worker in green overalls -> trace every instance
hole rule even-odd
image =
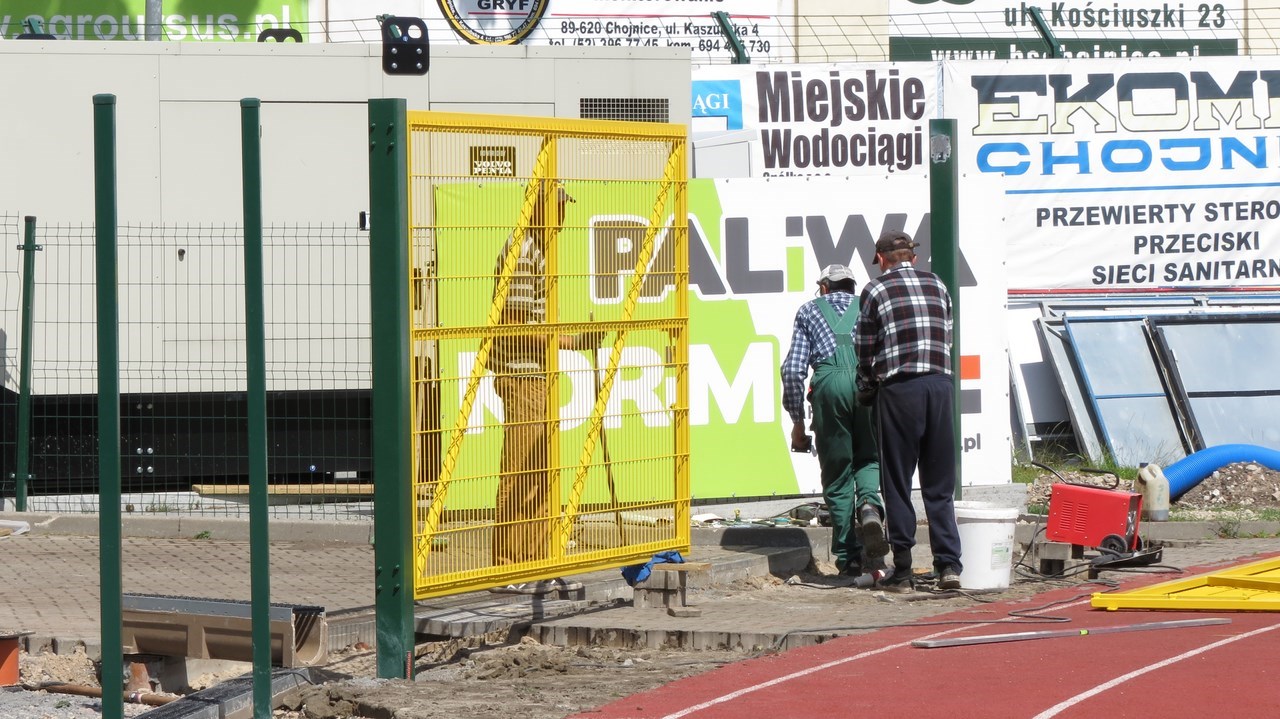
[[[791,450],[808,452],[813,445],[805,427],[804,383],[812,367],[808,398],[812,406],[812,425],[820,467],[824,501],[830,514],[832,529],[832,553],[842,574],[856,576],[883,568],[888,546],[885,536],[878,461],[869,408],[856,404],[856,359],[852,337],[859,310],[853,272],[845,265],[828,265],[818,279],[818,297],[803,304],[796,313],[790,349],[782,365],[783,406],[792,419]]]

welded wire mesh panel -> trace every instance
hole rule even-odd
[[[422,597],[643,561],[659,550],[688,548],[687,256],[685,127],[677,125],[410,112],[413,399],[415,595]]]
[[[22,222],[17,214],[0,212],[0,250],[8,255],[0,265],[0,466],[0,500],[14,497],[14,476],[16,461],[17,407],[20,376],[20,338],[18,334],[21,314],[21,251],[15,250],[22,242]]]
[[[118,282],[123,511],[127,514],[183,513],[248,516],[248,451],[242,231],[238,226],[122,225],[118,231]],[[371,518],[369,391],[370,384],[367,237],[348,226],[275,226],[264,230],[269,493],[274,517]],[[98,511],[97,347],[94,227],[53,223],[40,225],[33,333],[30,511]]]

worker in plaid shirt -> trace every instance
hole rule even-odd
[[[956,479],[953,419],[953,382],[951,366],[952,325],[951,298],[945,285],[936,274],[915,268],[917,243],[902,231],[887,231],[877,240],[875,260],[883,274],[864,285],[860,298],[861,307],[855,335],[858,360],[857,377],[860,403],[872,405],[881,460],[882,490],[887,511],[888,535],[894,558],[895,573],[884,581],[885,588],[912,591],[911,550],[915,543],[916,516],[911,500],[912,476],[918,466],[935,573],[940,589],[959,589],[962,568],[960,542],[952,498]]]
[[[884,569],[888,546],[884,533],[879,468],[869,409],[857,406],[855,377],[857,361],[853,349],[853,330],[859,310],[852,270],[843,265],[830,265],[824,269],[818,281],[818,297],[802,305],[796,313],[790,349],[782,365],[783,405],[793,422],[791,442],[792,451],[807,452],[813,445],[805,430],[804,385],[811,366],[813,371],[809,392],[824,501],[831,517],[832,533],[831,550],[841,574],[859,576],[866,570]],[[855,515],[859,521],[855,532]]]

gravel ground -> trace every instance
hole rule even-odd
[[[99,718],[103,715],[100,698],[60,692],[32,689],[46,683],[59,682],[75,686],[96,688],[100,686],[94,666],[81,648],[71,655],[40,654],[36,657],[23,652],[18,656],[23,685],[0,689],[0,716],[4,719],[58,719]],[[124,717],[140,716],[153,707],[140,704],[125,704]]]
[[[100,719],[102,715],[101,700],[94,698],[42,691],[33,691],[20,687],[0,688],[0,715],[7,719]],[[154,707],[136,704],[126,704],[124,708],[124,717],[135,717]]]

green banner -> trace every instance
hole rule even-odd
[[[179,0],[164,2],[160,26],[160,39],[171,41],[236,41],[255,42],[262,30],[294,28],[307,40],[307,1],[283,2],[275,0]],[[146,39],[145,14],[146,0],[121,0],[114,2],[95,0],[7,0],[0,4],[0,38],[12,39],[29,31],[23,21],[31,19],[42,32],[64,40],[113,40],[140,41]]]
[[[794,494],[799,488],[784,435],[777,420],[779,338],[758,332],[747,300],[702,297],[690,291],[690,441],[695,450],[690,474],[694,498]],[[559,235],[559,322],[620,321],[626,287],[653,198],[624,184],[571,187],[576,202],[567,206],[565,229]],[[669,463],[655,460],[671,451],[674,371],[666,365],[671,339],[661,330],[630,331],[606,414],[605,428],[620,497],[625,501],[648,501],[663,483],[654,471],[669,471]],[[437,258],[445,275],[463,278],[489,278],[509,229],[502,223],[477,220],[477,208],[519,207],[521,187],[514,183],[490,184],[437,186],[435,196],[439,235]],[[502,441],[501,402],[483,383],[465,422],[467,429],[458,460],[458,476],[490,480],[456,483],[449,493],[449,508],[477,507],[492,502]],[[587,432],[587,416],[595,396],[589,351],[560,351],[560,465],[576,465]],[[479,345],[476,338],[441,340],[439,354],[441,424],[446,436],[455,425]],[[690,227],[690,251],[717,263],[721,252],[721,208],[716,186],[710,179],[689,182]],[[492,288],[489,281],[440,282],[438,323],[440,327],[484,326]],[[669,286],[653,276],[644,286],[633,320],[672,318],[675,304]],[[597,455],[588,476],[586,503],[607,501],[607,483]],[[672,265],[661,243],[652,266],[656,272]],[[768,417],[753,417],[753,406],[767,405]],[[566,487],[573,469],[565,469],[561,485]],[[598,356],[601,367],[608,359],[607,348]]]
[[[784,432],[774,415],[761,422],[753,416],[752,406],[759,401],[780,412],[781,386],[778,370],[781,355],[786,350],[775,333],[761,334],[747,299],[718,299],[690,290],[691,446],[695,448],[692,464],[692,494],[694,499],[783,495],[801,492]],[[726,258],[722,235],[724,209],[714,180],[700,179],[689,181],[689,207],[691,275],[699,275],[692,266],[701,251],[699,237],[705,245],[708,262],[722,264]],[[795,307],[787,303],[785,312],[794,313]]]

